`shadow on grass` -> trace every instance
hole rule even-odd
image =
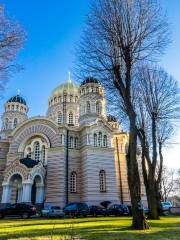
[[[89,227],[89,228],[84,229],[80,229],[76,230],[76,234],[83,238],[81,239],[94,240],[125,240],[136,240],[134,239],[141,240],[179,240],[180,238],[180,231],[175,231],[177,232],[167,230],[163,231],[157,231],[153,233],[147,231],[146,233],[144,232],[141,233],[137,231],[131,231],[130,232],[128,228],[120,229],[114,229],[107,231],[102,229],[100,230]],[[0,236],[0,239],[3,240],[16,239],[23,238],[36,239],[40,236],[42,240],[49,236],[50,237],[51,235],[55,236],[59,236],[59,238],[68,234],[67,230],[63,230],[59,231],[59,229],[54,229],[52,233],[52,231],[43,230],[39,229],[34,232],[30,231],[23,232],[18,234],[19,233],[11,233],[5,236]]]
[[[94,240],[180,240],[180,218],[174,218],[172,223],[167,223],[168,218],[161,222],[155,222],[151,221],[150,226],[156,228],[146,231],[133,231],[130,226],[127,226],[127,219],[130,225],[130,218],[128,219],[123,218],[121,222],[121,218],[93,219],[92,218],[85,221],[82,219],[65,219],[66,223],[64,220],[57,220],[53,221],[45,220],[45,222],[41,221],[39,224],[37,220],[27,220],[27,225],[23,220],[18,223],[15,222],[13,226],[9,225],[12,229],[7,234],[5,230],[3,234],[0,229],[0,239],[3,240],[16,239],[23,238],[36,239],[40,238],[44,240],[48,235],[50,239],[54,239],[50,236],[60,236],[55,239],[61,239],[62,236],[67,235],[71,224],[73,227],[77,235],[81,236],[81,239]],[[3,225],[8,224],[13,224],[13,222],[4,221]],[[33,226],[33,229],[23,229],[23,227],[27,227],[29,226]],[[39,225],[43,225],[41,229],[34,228]],[[95,225],[87,226],[86,223],[91,223]],[[0,221],[1,228],[3,231],[3,227]],[[51,228],[46,229],[48,224]],[[22,229],[18,228],[22,227]]]
[[[34,225],[38,226],[43,225],[50,225],[55,224],[60,225],[60,224],[64,225],[73,224],[71,223],[78,224],[90,223],[105,222],[110,222],[120,220],[120,218],[118,218],[114,217],[112,221],[112,218],[86,218],[88,219],[82,218],[65,218],[61,219],[53,218],[46,219],[48,218],[41,219],[43,218],[37,219],[30,219],[26,220],[20,219],[6,219],[0,220],[0,228],[6,228],[23,227],[34,226]],[[129,218],[126,218],[128,219],[123,218],[123,221],[129,221]],[[7,225],[8,224],[10,225]]]

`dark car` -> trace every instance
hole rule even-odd
[[[127,205],[129,213],[129,214],[127,215],[132,216],[132,206],[131,205]]]
[[[93,205],[91,206],[89,206],[89,215],[94,216],[106,216],[106,209],[102,207]]]
[[[64,207],[64,211],[65,215],[76,216],[82,216],[86,217],[88,215],[89,211],[88,205],[84,203],[70,203]]]
[[[4,218],[6,216],[19,216],[25,219],[30,217],[31,216],[36,215],[37,212],[35,207],[32,205],[25,204],[19,203],[15,203],[17,204],[11,204],[3,208],[0,208],[0,218]]]
[[[123,204],[114,204],[110,206],[107,210],[107,215],[120,216],[124,215],[128,215],[129,213],[129,211],[128,206],[127,206]]]

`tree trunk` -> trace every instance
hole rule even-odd
[[[143,209],[142,210],[141,203],[141,185],[140,181],[138,165],[136,156],[137,142],[137,130],[134,116],[130,116],[130,128],[129,145],[129,149],[127,158],[128,172],[128,180],[130,192],[132,207],[132,212],[133,220],[132,224],[133,228],[138,229],[148,229],[149,227],[146,220]]]
[[[158,220],[160,219],[159,214],[159,206],[157,200],[157,195],[156,180],[151,172],[151,170],[148,177],[148,188],[146,190],[147,197],[149,210],[150,210],[148,216],[148,218],[154,220]]]
[[[156,118],[153,113],[152,120],[152,143],[153,151],[152,156],[153,154],[152,159],[152,175],[153,179],[155,177],[155,173],[157,162],[157,138],[156,134],[157,136],[156,131],[157,131],[156,128]]]
[[[144,184],[146,189],[146,193],[149,210],[148,218],[151,219],[156,220],[160,220],[158,212],[159,206],[157,200],[157,189],[156,180],[154,174],[154,170],[151,163],[149,153],[148,147],[146,144],[146,140],[144,132],[143,133],[141,128],[141,133],[139,132],[140,133],[139,136],[141,142],[142,150],[142,168],[143,172]],[[148,166],[146,166],[145,161],[146,158]]]
[[[162,214],[161,202],[162,200],[162,185],[161,187],[162,178],[163,162],[162,146],[162,144],[163,143],[159,142],[159,152],[160,164],[159,169],[158,176],[156,184],[157,192],[157,203],[159,207],[159,213]]]

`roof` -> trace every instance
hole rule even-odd
[[[117,122],[117,120],[115,116],[109,115],[107,117],[108,122]]]
[[[100,84],[100,82],[95,78],[90,76],[86,78],[85,79],[81,84],[81,86],[82,86],[89,83],[93,83]]]
[[[51,96],[58,96],[62,95],[64,91],[67,91],[67,93],[71,93],[73,94],[77,93],[78,95],[78,86],[77,86],[70,80],[66,81],[65,83],[61,84],[55,88],[52,92]]]
[[[38,165],[39,161],[36,161],[28,157],[25,158],[21,159],[20,158],[20,163],[24,165],[28,168],[32,168],[37,165]]]
[[[17,95],[10,98],[7,102],[21,103],[22,104],[27,105],[25,99],[18,94]]]

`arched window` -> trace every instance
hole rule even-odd
[[[67,102],[67,95],[65,93],[63,96],[63,102]]]
[[[74,148],[78,148],[78,139],[79,138],[75,137],[74,142]]]
[[[42,162],[44,165],[46,158],[46,150],[44,144],[42,147]]]
[[[73,138],[74,137],[70,136],[69,141],[69,148],[71,148],[72,150],[73,146]]]
[[[91,102],[87,101],[87,113],[90,113],[91,112],[91,108],[90,103]]]
[[[103,133],[99,132],[98,139],[98,146],[102,146],[102,134]]]
[[[15,118],[14,121],[14,128],[16,128],[18,123],[17,118]]]
[[[78,96],[75,97],[75,101],[77,104],[78,100]]]
[[[106,192],[106,174],[104,170],[101,170],[99,173],[99,182],[100,186],[99,184],[100,188],[100,192]]]
[[[27,157],[30,158],[31,158],[31,150],[30,146],[27,150]]]
[[[63,144],[63,135],[61,133],[60,138],[60,144]]]
[[[35,142],[34,145],[34,157],[36,161],[39,161],[40,159],[40,146],[39,142]]]
[[[70,189],[71,193],[76,193],[77,191],[77,173],[76,172],[72,172],[70,178]]]
[[[96,102],[96,112],[97,114],[101,114],[101,103],[100,102]]]
[[[5,129],[8,129],[9,121],[9,119],[7,117],[5,120]]]
[[[95,132],[94,137],[94,146],[97,146],[97,134]]]
[[[108,136],[104,135],[103,140],[103,146],[106,147],[107,147],[107,137]]]
[[[73,102],[73,95],[70,95],[70,102]]]
[[[68,123],[71,125],[73,125],[73,113],[71,112],[70,111],[69,116]]]
[[[60,111],[58,114],[58,119],[57,120],[58,124],[62,124],[62,113]]]

